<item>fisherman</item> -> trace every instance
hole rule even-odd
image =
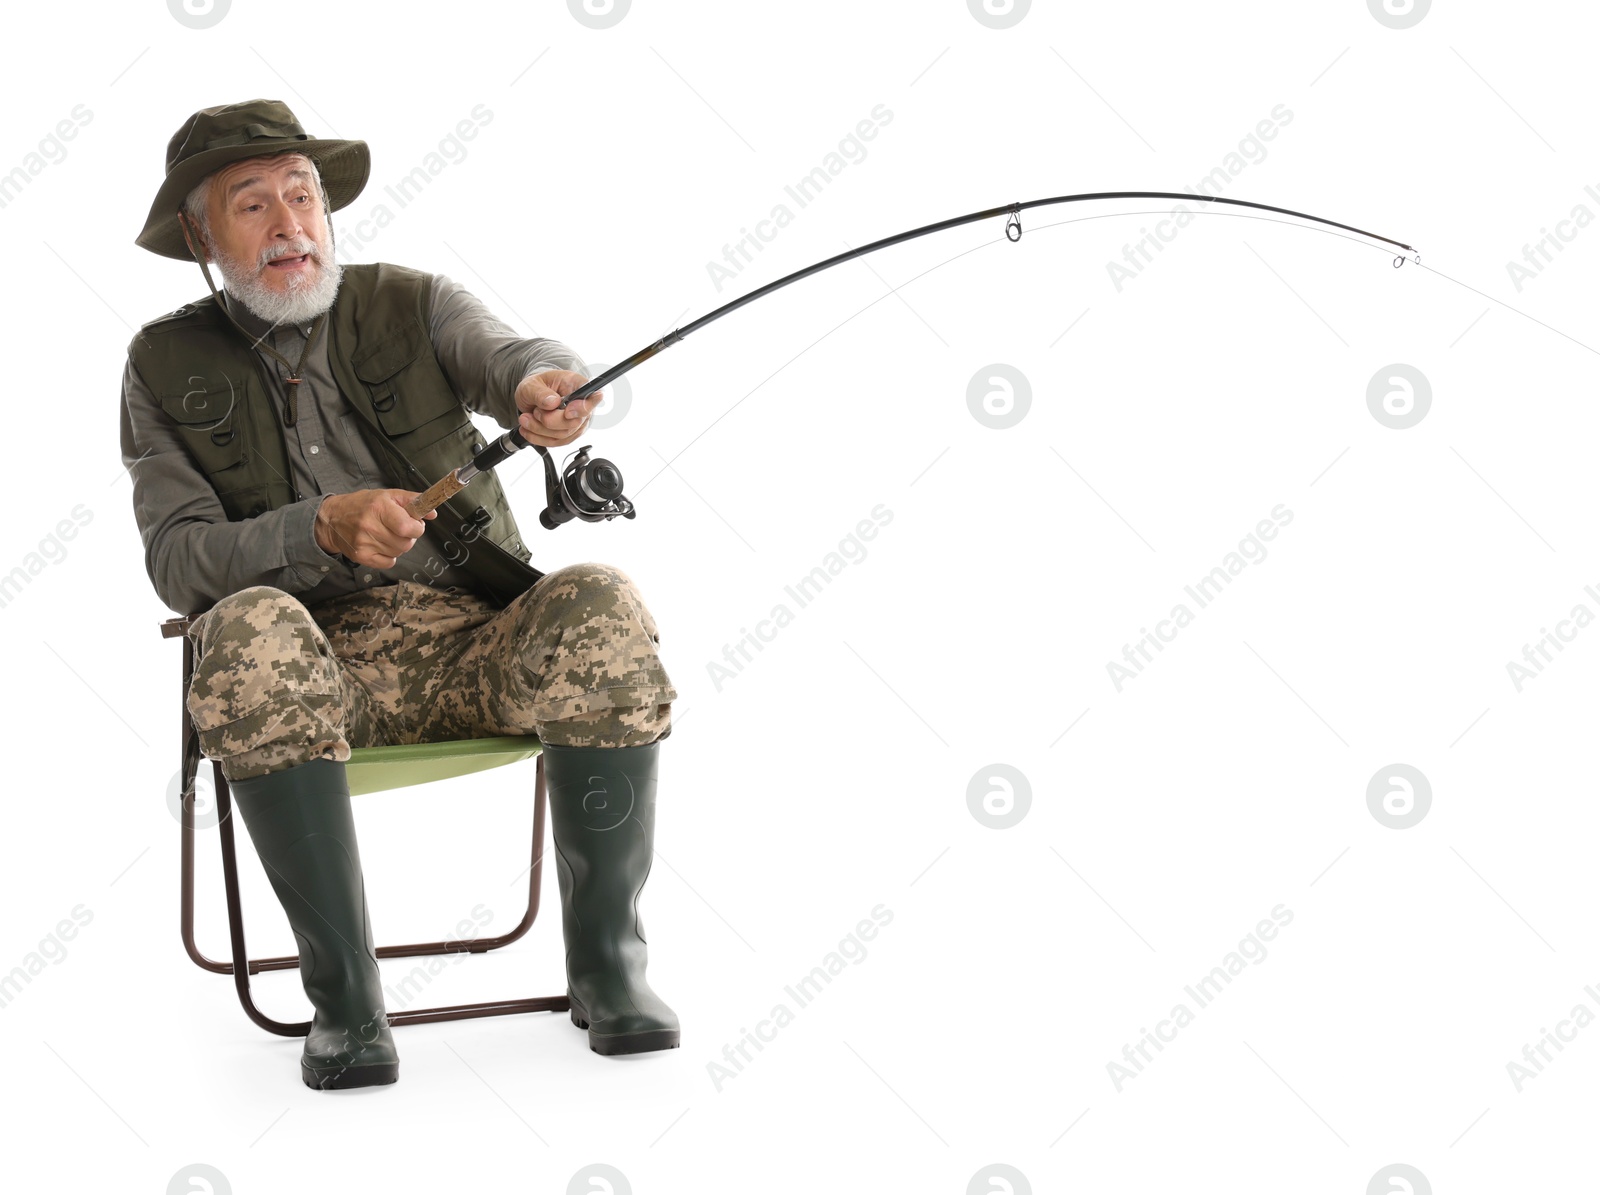
[[[191,622],[196,664],[186,703],[204,751],[220,768],[297,940],[302,985],[315,1010],[300,1062],[303,1082],[318,1090],[395,1083],[399,1061],[385,1010],[345,771],[352,748],[510,735],[536,736],[541,743],[562,904],[570,1014],[599,1054],[627,1054],[679,1046],[679,1020],[646,982],[646,945],[636,907],[652,861],[657,759],[677,693],[658,655],[659,632],[636,584],[622,570],[595,562],[537,571],[495,473],[487,469],[423,520],[408,513],[408,502],[485,446],[469,409],[549,449],[572,443],[586,428],[601,391],[561,408],[562,399],[589,381],[584,360],[556,339],[522,339],[450,278],[385,263],[340,265],[329,216],[359,196],[371,170],[365,141],[309,137],[285,103],[260,99],[198,110],[170,138],[163,180],[136,244],[167,258],[199,263],[210,294],[144,325],[128,346],[120,434],[149,576],[160,599]],[[207,262],[218,264],[225,290],[214,288]]]

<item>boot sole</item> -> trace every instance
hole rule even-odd
[[[590,1022],[581,1015],[576,1006],[570,1009],[571,1021],[580,1029],[588,1030],[590,1049],[602,1055],[621,1055],[675,1048],[680,1047],[680,1029],[663,1029],[631,1034],[609,1035],[597,1034],[590,1029]]]
[[[317,1069],[302,1062],[301,1071],[303,1081],[308,1087],[319,1090],[338,1090],[396,1083],[398,1078],[398,1062],[360,1066]]]

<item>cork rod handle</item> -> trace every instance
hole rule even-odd
[[[453,470],[408,504],[407,511],[414,517],[420,519],[465,488],[458,476],[460,470]]]

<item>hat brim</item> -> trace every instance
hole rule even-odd
[[[301,153],[315,162],[327,192],[329,212],[336,211],[350,204],[364,188],[370,175],[370,155],[367,143],[361,140],[309,139],[271,143],[255,142],[215,149],[189,157],[166,176],[157,194],[136,244],[157,254],[180,261],[196,261],[187,245],[176,215],[186,196],[202,179],[231,162],[288,152]]]

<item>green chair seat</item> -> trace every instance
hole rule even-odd
[[[353,748],[346,769],[350,794],[356,795],[421,784],[487,770],[530,758],[542,751],[542,742],[535,736],[505,736],[473,739],[361,748]]]

